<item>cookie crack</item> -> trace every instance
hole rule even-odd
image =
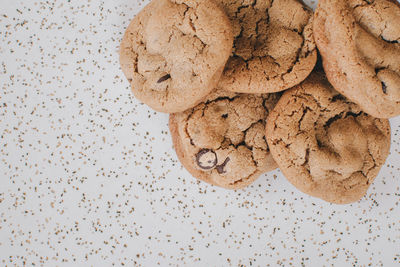
[[[202,54],[205,49],[208,45],[196,34],[197,30],[196,25],[195,27],[195,23],[192,17],[189,17],[190,25],[195,34],[194,33],[194,37],[195,37],[201,42],[202,46],[201,51],[200,49],[199,54]],[[196,17],[196,21],[198,18],[198,16],[196,12],[194,12],[194,13]]]
[[[313,111],[310,107],[306,106],[305,109],[303,104],[303,113],[298,123],[298,129],[300,133],[302,132],[301,127],[302,122],[304,119],[306,115],[309,111]]]
[[[305,160],[303,164],[301,166],[305,168],[309,174],[312,180],[314,179],[312,178],[309,164],[310,149],[308,146],[306,150]],[[294,162],[293,163],[294,165]]]
[[[301,53],[305,43],[305,39],[306,38],[302,37],[302,43],[300,47],[301,48],[298,48],[296,55],[296,57],[294,61],[289,68],[285,74],[287,74],[291,73],[296,65],[300,60]]]
[[[218,97],[214,99],[206,101],[204,104],[205,105],[209,105],[209,104],[225,100],[229,100],[227,101],[231,102],[240,97],[240,95],[237,95],[233,97],[225,97],[227,96],[222,97]]]
[[[341,112],[328,120],[324,125],[325,130],[326,129],[330,127],[331,125],[332,124],[337,121],[343,119],[350,117],[352,117],[356,118],[362,115],[363,113],[361,110],[359,113],[355,113],[351,111],[346,111],[348,112],[343,111]]]
[[[337,114],[333,117],[327,120],[323,126],[325,129],[325,130],[329,128],[331,125],[332,124],[337,121],[342,119],[342,117],[344,113],[345,112],[340,112],[342,113]]]
[[[258,172],[257,168],[254,172],[253,172],[248,176],[244,178],[242,178],[233,182],[234,183],[229,183],[230,186],[232,186],[236,185],[240,183],[242,183],[247,180],[249,180],[251,176],[252,176]]]
[[[362,3],[358,4],[353,7],[353,10],[357,9],[361,7],[361,8],[364,7],[371,5],[372,3],[369,2],[365,0],[361,0],[365,3]]]
[[[325,107],[323,107],[319,101],[311,94],[309,94],[304,91],[302,93],[302,94],[309,97],[314,101],[321,113],[326,112],[331,112],[331,109],[330,111],[329,106]],[[305,98],[301,95],[296,95],[296,97],[309,101],[309,99]],[[302,89],[304,90],[302,86],[303,85],[300,85]],[[350,103],[351,102],[345,101],[346,103]]]
[[[270,10],[274,4],[274,1],[276,0],[271,0],[271,2],[269,6],[266,11],[267,17],[267,25],[271,24],[270,23],[270,13],[269,15]]]
[[[183,14],[183,17],[186,17],[186,15],[190,8],[187,4],[183,2],[182,5],[184,5],[186,8]]]
[[[275,97],[273,96],[276,95],[278,96],[278,100],[282,95],[282,92],[277,92],[279,93],[268,94],[267,97],[263,97],[263,101],[262,104],[267,113],[267,117],[270,112],[269,108],[267,106],[267,102],[271,101],[271,98]],[[273,102],[274,100],[272,99],[272,100]]]
[[[202,105],[201,110],[202,108],[202,117],[204,117],[204,113],[206,109],[209,104],[221,101],[227,100],[230,102],[234,101],[236,98],[240,97],[240,95],[236,95],[236,96],[229,98],[231,97],[218,97],[214,99],[206,101],[207,102],[200,104]],[[193,115],[198,109],[194,108],[192,109],[191,109],[190,113],[185,121],[185,125],[184,130],[190,141],[190,143],[192,146],[196,146],[192,137],[189,132],[188,128],[188,124],[191,119]],[[219,149],[223,146],[221,145],[225,142],[222,142],[220,147],[217,149]],[[225,136],[224,139],[223,141],[225,141]]]
[[[386,42],[388,43],[395,44],[399,44],[399,41],[397,40],[388,40],[386,39],[381,35],[380,34],[380,38]]]
[[[362,184],[364,182],[360,181],[359,181],[355,184],[353,184],[349,186],[347,184],[347,186],[345,185],[346,181],[349,181],[353,179],[353,177],[352,176],[358,173],[360,173],[366,180],[366,184],[369,184],[369,180],[365,174],[361,171],[357,171],[353,173],[352,174],[351,176],[339,182],[344,189],[348,190],[358,186]]]
[[[185,125],[184,129],[185,133],[189,139],[191,145],[194,146],[195,146],[193,139],[190,134],[188,130],[188,124],[193,115],[195,111],[193,108],[190,113],[187,117],[185,121]]]
[[[248,131],[256,125],[260,123],[264,124],[264,120],[262,119],[259,120],[251,124],[248,128],[243,131],[242,131],[244,135],[245,136],[246,136]],[[249,145],[249,147],[253,148],[254,147]]]
[[[267,81],[281,77],[282,81],[285,75],[292,73],[295,66],[299,63],[302,58],[307,58],[314,49],[310,50],[308,48],[303,57],[302,53],[306,43],[306,36],[304,36],[304,31],[306,27],[310,22],[313,16],[310,16],[307,23],[302,28],[300,32],[294,29],[290,29],[291,31],[296,33],[300,35],[302,39],[302,43],[297,50],[295,59],[291,63],[286,70],[282,70],[282,72],[272,76],[269,76],[266,72],[266,70],[262,70]],[[243,33],[244,29],[242,25],[242,21],[240,20],[241,30],[239,35],[234,38],[234,45],[233,43],[234,50],[231,57],[234,58],[238,58],[243,61],[246,67],[246,70],[250,71],[249,66],[249,62],[258,59],[267,58],[271,58],[278,67],[282,67],[277,60],[272,56],[267,53],[267,54],[260,56],[255,55],[256,51],[257,51],[254,46],[251,50],[251,56],[246,59],[239,55],[235,50],[238,39],[243,38]],[[242,4],[235,13],[234,18],[237,19],[239,14],[242,9],[252,7],[254,10],[258,0],[254,0],[250,5],[244,5]],[[266,21],[269,28],[270,25],[270,16],[269,12],[274,4],[274,0],[272,0],[270,4],[266,9]],[[260,19],[256,21],[255,34],[259,37],[259,25],[264,19]]]
[[[369,145],[367,148],[368,153],[372,160],[374,165],[370,168],[367,170],[366,178],[369,174],[370,172],[370,171],[374,169],[378,166],[374,157],[371,152],[369,148]]]

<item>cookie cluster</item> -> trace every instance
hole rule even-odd
[[[244,188],[256,180],[261,174],[279,168],[289,181],[301,191],[329,202],[343,204],[358,201],[366,192],[386,160],[390,147],[390,126],[388,118],[400,115],[400,4],[395,0],[321,0],[315,13],[299,0],[244,1],[240,0],[152,0],[132,21],[127,29],[121,44],[120,59],[122,70],[128,79],[137,98],[157,111],[171,113],[169,125],[176,153],[183,166],[196,178],[214,185],[232,189]],[[319,50],[323,68],[316,66]]]

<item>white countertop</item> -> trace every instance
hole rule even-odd
[[[119,67],[118,54],[119,43],[130,20],[147,2],[131,0],[99,1],[60,0],[54,1],[29,1],[1,0],[0,16],[0,266],[112,266],[158,266],[278,266],[400,266],[400,117],[391,120],[392,130],[391,155],[365,197],[358,203],[341,206],[329,204],[301,193],[288,183],[279,170],[266,174],[245,190],[229,191],[198,182],[181,167],[173,149],[167,125],[168,116],[153,111],[135,99]]]

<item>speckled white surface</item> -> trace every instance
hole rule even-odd
[[[358,203],[342,206],[332,205],[300,193],[286,181],[278,170],[263,176],[247,189],[238,191],[228,191],[195,181],[180,165],[173,150],[167,125],[168,115],[154,112],[134,99],[119,67],[118,58],[118,46],[125,28],[131,19],[145,4],[135,0],[97,1],[60,0],[54,1],[27,1],[1,0],[0,16],[0,266],[121,266],[302,266],[400,266],[400,118],[392,119],[392,150],[386,164],[365,197]]]

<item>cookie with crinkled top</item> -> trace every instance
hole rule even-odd
[[[128,27],[121,44],[120,55],[121,68],[129,81],[136,98],[158,111],[170,113],[183,111],[196,105],[214,89],[221,75],[223,69],[232,49],[233,36],[230,22],[224,12],[211,0],[194,1],[162,0],[154,0],[143,9],[132,21]]]
[[[317,54],[313,38],[312,30],[313,12],[301,2],[296,0],[215,0],[225,11],[230,19],[232,24],[234,39],[232,54],[228,61],[218,86],[221,89],[244,93],[265,93],[282,91],[298,84],[310,74],[316,62]]]
[[[363,197],[374,180],[389,154],[390,144],[390,125],[388,120],[375,118],[363,112],[360,107],[335,91],[326,79],[323,73],[314,73],[301,84],[285,92],[269,116],[266,127],[266,135],[270,151],[282,172],[291,183],[300,190],[312,196],[317,197],[329,202],[343,204],[357,201]]]
[[[265,137],[265,121],[269,113],[279,98],[279,94],[242,94],[226,91],[214,91],[206,100],[195,107],[184,112],[170,115],[169,125],[176,153],[183,166],[196,178],[214,185],[230,189],[237,189],[245,187],[255,181],[260,175],[277,167],[270,153]]]
[[[352,101],[358,104],[364,111],[373,116],[381,118],[389,118],[400,115],[400,4],[395,0],[320,0],[315,14],[314,25],[314,37],[321,54],[325,71],[330,82],[336,89]]]

